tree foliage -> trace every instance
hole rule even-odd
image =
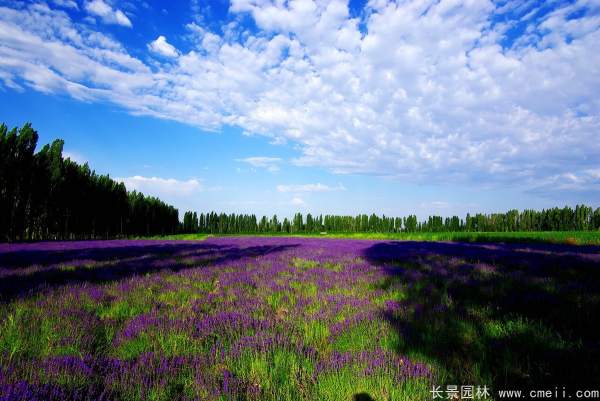
[[[29,124],[9,130],[5,124],[0,124],[0,241],[29,240],[111,238],[135,235],[161,235],[177,232],[179,227],[178,210],[156,198],[146,196],[136,191],[128,192],[123,183],[114,181],[107,175],[97,175],[86,163],[82,165],[62,156],[64,142],[58,139],[44,146],[36,153],[38,134]]]
[[[196,232],[214,234],[283,233],[356,232],[380,232],[384,233],[403,232],[503,232],[526,231],[583,231],[600,229],[600,208],[595,209],[584,205],[577,205],[574,209],[568,206],[537,211],[528,209],[523,211],[511,210],[505,213],[477,214],[473,216],[467,214],[465,220],[455,216],[450,217],[430,216],[424,221],[419,221],[417,216],[395,217],[362,214],[355,216],[323,215],[315,216],[308,214],[304,216],[297,212],[290,221],[287,217],[281,220],[275,215],[270,218],[263,216],[259,221],[255,215],[218,213],[212,212],[199,215],[197,226],[184,223],[185,232]],[[188,211],[186,215],[190,219],[196,215]]]

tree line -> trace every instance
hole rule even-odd
[[[459,231],[480,232],[600,230],[600,209],[578,204],[574,209],[568,206],[540,210],[511,210],[505,213],[467,215],[464,219],[457,217],[430,216],[421,222],[415,215],[395,217],[362,214],[355,216],[295,214],[292,219],[262,216],[259,220],[255,214],[198,213],[189,211],[184,214],[183,223],[179,223],[178,210],[156,198],[134,191],[128,191],[123,183],[114,181],[107,175],[96,174],[86,163],[82,165],[62,156],[64,141],[57,139],[36,152],[38,134],[29,124],[9,130],[5,124],[0,124],[0,241],[10,241],[60,239],[100,239],[173,234],[179,232],[217,234],[357,232],[448,232]]]
[[[539,211],[527,209],[522,211],[514,210],[502,213],[466,215],[464,219],[457,217],[430,216],[422,222],[414,215],[403,217],[393,217],[363,214],[355,216],[323,215],[314,216],[309,213],[305,216],[297,212],[292,219],[285,218],[281,220],[275,215],[269,218],[265,216],[259,219],[253,214],[200,213],[188,211],[184,215],[182,230],[187,233],[226,234],[278,233],[361,232],[380,232],[385,233],[406,232],[497,232],[534,231],[577,231],[600,230],[600,207],[595,209],[584,205],[577,205],[574,209],[568,206],[561,208],[556,207]]]
[[[61,239],[101,239],[132,236],[166,235],[180,231],[178,210],[156,198],[134,191],[127,191],[123,183],[114,181],[107,175],[96,174],[86,163],[82,165],[62,156],[64,140],[57,139],[36,152],[38,134],[29,124],[9,130],[5,124],[0,124],[0,241],[11,241]]]

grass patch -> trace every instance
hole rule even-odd
[[[190,306],[193,301],[202,297],[189,289],[180,289],[182,290],[168,291],[159,293],[155,301],[160,302],[170,307],[181,308],[188,306]]]
[[[318,261],[294,257],[291,261],[291,265],[294,267],[298,269],[305,270],[313,269],[320,266]]]
[[[122,359],[133,359],[138,357],[142,354],[151,351],[153,347],[149,335],[145,333],[141,333],[141,334],[130,340],[124,342],[117,347],[114,351],[115,356]]]
[[[101,319],[109,319],[121,322],[125,320],[143,313],[147,313],[150,309],[150,305],[146,304],[138,299],[134,300],[130,299],[122,299],[105,306],[100,307],[98,314]]]
[[[431,241],[481,242],[517,242],[552,243],[574,245],[600,245],[600,231],[540,231],[538,232],[419,232],[381,233],[377,232],[359,233],[355,232],[341,233],[300,233],[292,234],[275,232],[271,233],[236,234],[216,234],[212,235],[202,234],[184,234],[150,237],[146,239],[169,240],[204,240],[210,237],[242,237],[246,236],[255,237],[299,237],[336,238],[359,239],[384,240]]]
[[[391,351],[395,351],[404,346],[403,339],[399,332],[388,326],[385,322],[374,321],[372,322],[365,322],[349,328],[340,334],[332,344],[332,350],[340,352],[350,352],[371,351],[380,348]]]
[[[267,296],[266,300],[268,305],[274,310],[278,310],[282,308],[288,308],[293,307],[296,303],[296,299],[294,295],[287,292],[281,291],[278,291],[271,293]]]
[[[429,383],[421,379],[410,379],[400,382],[396,382],[392,375],[381,373],[367,376],[359,374],[354,367],[347,367],[340,370],[320,375],[317,379],[315,387],[315,400],[328,401],[356,401],[360,400],[387,401],[418,401],[427,400],[431,398]]]
[[[16,305],[12,312],[10,312],[0,327],[0,358],[10,361],[14,359],[27,359],[43,357],[50,353],[51,345],[55,341],[56,335],[52,321],[47,318],[41,310],[23,305]]]
[[[306,400],[309,394],[305,392],[309,383],[308,378],[312,376],[314,369],[313,363],[308,359],[286,349],[275,349],[266,353],[258,353],[250,350],[244,353],[238,358],[229,362],[229,366],[234,376],[242,380],[246,387],[261,400],[268,401],[289,401]]]
[[[318,320],[312,320],[314,321],[303,322],[301,325],[303,340],[306,345],[312,346],[319,349],[324,349],[328,347],[329,341],[328,341],[330,333],[329,328],[327,324]]]
[[[315,298],[318,292],[318,287],[315,283],[296,281],[290,282],[290,287],[294,290],[296,294],[300,295],[306,298]]]

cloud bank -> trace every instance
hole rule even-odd
[[[128,190],[136,190],[145,194],[158,197],[162,199],[169,199],[185,197],[189,196],[197,192],[202,190],[202,185],[197,179],[191,179],[186,181],[182,181],[171,178],[150,177],[138,176],[131,176],[133,177],[115,178],[116,181],[123,182]]]
[[[249,157],[241,159],[236,159],[236,161],[246,163],[256,168],[263,168],[270,172],[276,172],[280,170],[280,164],[283,160],[281,158],[273,157],[268,157],[259,156],[255,157]]]
[[[289,192],[299,193],[302,192],[327,192],[340,191],[344,191],[347,189],[342,185],[334,186],[334,187],[326,185],[319,183],[314,184],[288,185],[278,185],[277,190],[284,193]]]
[[[187,35],[192,41],[189,49],[175,49],[161,34],[147,49],[167,57],[153,62],[130,55],[120,43],[92,27],[74,22],[69,14],[42,3],[0,8],[0,82],[9,89],[30,88],[44,93],[65,94],[84,101],[109,101],[133,113],[178,121],[208,130],[217,130],[226,125],[237,126],[247,132],[297,144],[300,154],[293,162],[298,165],[322,167],[336,173],[374,174],[427,183],[480,183],[518,186],[546,192],[554,188],[585,189],[600,194],[600,179],[596,173],[600,156],[600,70],[600,6],[597,1],[580,0],[564,4],[541,2],[426,0],[398,2],[370,0],[358,17],[352,16],[345,2],[231,0],[229,11],[233,19],[216,33],[196,20],[186,25]],[[107,22],[131,27],[130,19],[101,0],[84,2],[85,10]],[[238,22],[251,17],[255,29]],[[277,170],[277,162],[264,168]]]

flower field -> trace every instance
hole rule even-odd
[[[561,245],[409,242],[305,238],[229,237],[195,241],[110,241],[58,242],[0,245],[0,400],[418,400],[431,399],[432,385],[485,385],[492,390],[509,386],[590,385],[600,377],[600,248]]]

